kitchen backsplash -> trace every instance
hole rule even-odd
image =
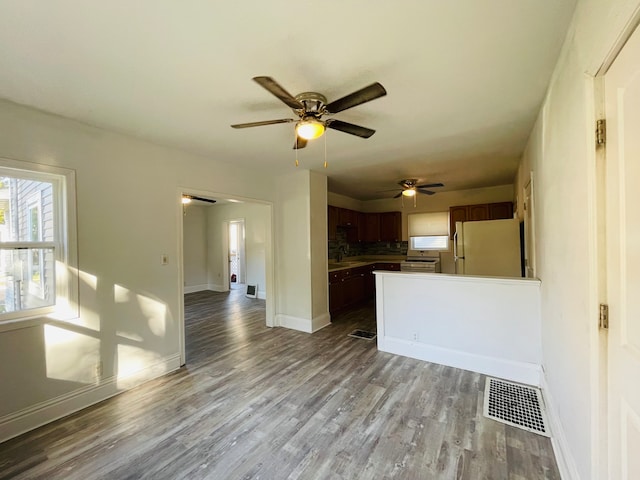
[[[366,242],[348,243],[346,237],[346,229],[338,227],[336,234],[336,241],[328,241],[328,259],[336,259],[339,254],[344,257],[372,255],[407,255],[408,241],[392,242]]]

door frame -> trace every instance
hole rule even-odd
[[[593,280],[590,290],[593,306],[591,311],[596,312],[600,304],[608,304],[607,283],[608,277],[606,233],[607,216],[606,142],[603,147],[596,147],[595,126],[597,120],[606,118],[605,103],[605,79],[607,73],[633,33],[640,27],[640,4],[631,15],[628,22],[623,26],[594,76],[589,78],[591,96],[587,103],[587,111],[588,125],[593,133],[590,159],[589,189],[594,193],[591,207],[592,255],[590,259],[590,268]],[[592,471],[600,478],[608,478],[611,459],[608,446],[611,433],[609,426],[609,392],[608,331],[598,327],[596,314],[591,322],[592,339],[595,353],[592,364],[591,375],[593,386],[591,394],[592,402],[592,450],[597,453],[592,460]]]
[[[177,256],[175,263],[177,268],[177,282],[178,306],[177,312],[178,334],[177,340],[181,367],[186,364],[185,324],[184,305],[184,265],[183,261],[184,247],[183,209],[182,196],[186,194],[211,198],[223,198],[267,206],[269,219],[265,223],[268,229],[265,239],[265,267],[266,295],[265,302],[266,326],[271,327],[276,326],[275,317],[275,300],[277,295],[275,277],[275,235],[274,206],[273,202],[267,201],[225,193],[204,190],[182,186],[178,186],[176,190],[175,199],[176,208]]]

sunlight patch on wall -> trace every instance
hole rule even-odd
[[[166,317],[167,309],[165,304],[145,296],[137,295],[137,300],[141,311],[147,318],[149,328],[153,334],[160,337],[164,337],[166,332]]]
[[[125,287],[115,284],[114,287],[114,301],[117,303],[125,303],[131,300],[131,291]]]
[[[96,276],[83,271],[77,271],[77,274],[80,279],[81,280],[88,286],[92,288],[93,290],[97,290],[97,278]]]
[[[46,374],[48,378],[89,384],[96,383],[97,368],[100,358],[100,340],[87,335],[52,325],[44,325],[44,331],[46,362]]]
[[[118,345],[117,350],[117,389],[124,389],[131,388],[136,385],[141,381],[149,377],[150,371],[156,366],[161,369],[162,357],[157,353],[148,351],[136,346],[122,345]]]

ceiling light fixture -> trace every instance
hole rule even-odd
[[[183,196],[182,199],[182,204],[186,204],[184,205],[191,203],[192,199],[191,198],[187,196]]]
[[[412,197],[416,195],[416,191],[415,188],[410,188],[403,190],[402,195],[405,196]]]
[[[296,132],[298,136],[306,140],[310,140],[318,138],[324,134],[325,128],[324,123],[318,120],[314,117],[310,116],[311,117],[306,117],[299,121],[296,127]]]

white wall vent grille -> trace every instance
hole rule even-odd
[[[550,437],[544,404],[540,390],[536,388],[493,378],[488,377],[485,388],[484,399],[484,416],[503,423],[545,436]]]

